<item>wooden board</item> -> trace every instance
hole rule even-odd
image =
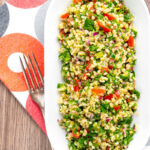
[[[0,150],[51,150],[51,149],[49,141],[47,137],[34,121],[32,119],[24,109],[11,94],[4,85],[0,82]]]

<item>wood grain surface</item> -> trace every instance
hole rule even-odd
[[[17,101],[2,83],[0,81],[0,150],[51,150],[50,144],[48,139],[47,137],[38,126],[27,113],[24,109]],[[148,6],[150,11],[150,0],[145,0]]]
[[[27,113],[24,109],[12,95],[4,85],[0,82],[0,150],[51,150],[50,144],[48,138],[38,126]]]

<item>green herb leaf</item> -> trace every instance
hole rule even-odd
[[[114,60],[115,58],[115,54],[112,53],[111,56]]]
[[[100,19],[100,20],[104,18],[103,13],[99,13],[101,14],[98,14],[98,19]]]
[[[130,118],[124,118],[124,119],[119,121],[118,123],[119,125],[128,124],[130,125],[131,124],[133,119],[131,118],[133,117],[128,117]]]
[[[133,29],[130,30],[133,32],[135,39],[137,36],[138,32]]]
[[[139,100],[140,97],[140,92],[136,90],[133,90],[133,94],[135,94]]]
[[[86,30],[92,31],[95,30],[94,23],[94,21],[88,18],[85,20],[85,23],[83,28]]]
[[[102,112],[106,113],[108,109],[109,105],[108,103],[102,103],[100,107],[101,112]]]
[[[99,48],[95,45],[90,45],[89,48],[90,51],[95,51]]]
[[[66,85],[62,83],[58,83],[57,86],[59,92],[62,92],[66,90]]]
[[[130,13],[126,13],[124,17],[124,21],[126,22],[130,22],[131,18],[132,17]]]
[[[63,62],[65,63],[70,62],[71,56],[70,57],[70,52],[69,51],[65,51],[65,52],[59,54],[59,59]]]
[[[112,2],[109,2],[108,7],[109,8],[113,7],[112,6]]]

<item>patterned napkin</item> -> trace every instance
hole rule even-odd
[[[44,41],[44,24],[46,12],[49,5],[50,0],[7,0],[7,2],[0,7],[0,78],[3,82],[9,89],[23,106],[35,121],[46,134],[45,122],[44,124],[44,119],[40,110],[40,109],[35,102],[33,102],[27,91],[27,89],[23,75],[21,69],[19,62],[18,55],[22,54],[26,55],[32,51],[35,55],[37,59],[40,68],[43,76],[44,76],[44,47],[43,49]],[[0,6],[2,2],[5,0],[0,0]],[[150,141],[146,145],[150,145]]]
[[[46,12],[50,1],[44,0],[7,0],[7,2],[0,6],[0,79],[8,88],[10,90],[31,116],[40,127],[46,133],[45,123],[40,109],[35,102],[34,103],[28,93],[24,78],[21,69],[18,56],[23,54],[27,56],[28,53],[31,54],[31,50],[34,53],[37,60],[43,76],[44,76],[44,50],[43,46],[44,42],[44,23]],[[1,2],[5,0],[0,0]]]

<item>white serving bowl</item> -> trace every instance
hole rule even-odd
[[[52,0],[48,10],[46,19],[45,28],[45,98],[46,102],[45,107],[45,117],[47,132],[49,138],[53,148],[56,150],[68,150],[67,141],[65,137],[65,132],[58,124],[57,120],[61,117],[59,113],[59,107],[57,103],[57,99],[59,95],[57,89],[57,83],[62,82],[62,79],[60,71],[61,69],[61,64],[58,58],[58,52],[59,44],[57,40],[58,30],[58,25],[60,21],[60,16],[66,9],[73,0]],[[143,150],[150,134],[150,29],[149,31],[150,26],[150,22],[148,10],[144,1],[142,0],[125,0],[125,3],[135,17],[134,22],[135,20],[135,25],[138,29],[138,36],[136,42],[137,57],[138,59],[137,64],[135,69],[137,81],[137,88],[141,93],[141,97],[138,104],[138,111],[139,115],[134,115],[134,121],[138,126],[139,128],[137,132],[134,137],[134,140],[130,144],[128,150]]]

